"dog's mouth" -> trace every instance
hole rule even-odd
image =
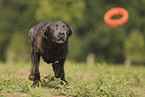
[[[59,39],[56,40],[58,41],[65,41],[65,39],[61,38]]]
[[[59,43],[63,43],[67,40],[64,38],[58,38],[54,40],[56,41],[54,42]]]

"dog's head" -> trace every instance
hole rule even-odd
[[[69,37],[72,35],[72,30],[70,26],[65,22],[63,21],[55,21],[51,22],[45,25],[46,26],[42,29],[44,37],[48,39],[46,40],[52,41],[50,42],[61,44],[67,42]]]

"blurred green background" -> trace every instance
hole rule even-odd
[[[42,21],[46,21],[61,20],[65,21],[70,24],[73,30],[73,34],[70,40],[70,52],[68,58],[70,60],[78,62],[85,62],[87,57],[90,53],[95,55],[95,62],[121,63],[127,63],[131,62],[136,63],[145,63],[145,39],[144,41],[145,35],[145,0],[0,0],[0,61],[5,62],[11,62],[18,61],[22,60],[26,62],[30,61],[29,53],[30,47],[28,39],[28,33],[31,27]],[[122,7],[126,9],[129,13],[129,18],[128,22],[124,25],[119,27],[110,27],[106,25],[103,18],[106,11],[114,7]]]

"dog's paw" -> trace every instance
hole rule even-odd
[[[30,74],[28,78],[30,79],[28,80],[34,80],[35,78],[36,77],[32,74],[31,75]]]
[[[61,85],[68,85],[68,83],[65,79],[64,82],[62,79],[60,82]]]

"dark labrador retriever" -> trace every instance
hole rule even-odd
[[[45,62],[49,63],[53,63],[52,65],[54,73],[56,78],[61,78],[61,80],[67,83],[67,82],[65,79],[64,64],[69,51],[69,38],[72,34],[72,32],[71,28],[66,22],[62,21],[44,21],[46,22],[42,22],[32,27],[29,32],[29,37],[31,45],[31,57],[32,63],[30,75],[29,74],[29,79],[34,81],[33,86],[39,86],[40,77],[39,68],[39,64],[40,57],[41,55]]]

